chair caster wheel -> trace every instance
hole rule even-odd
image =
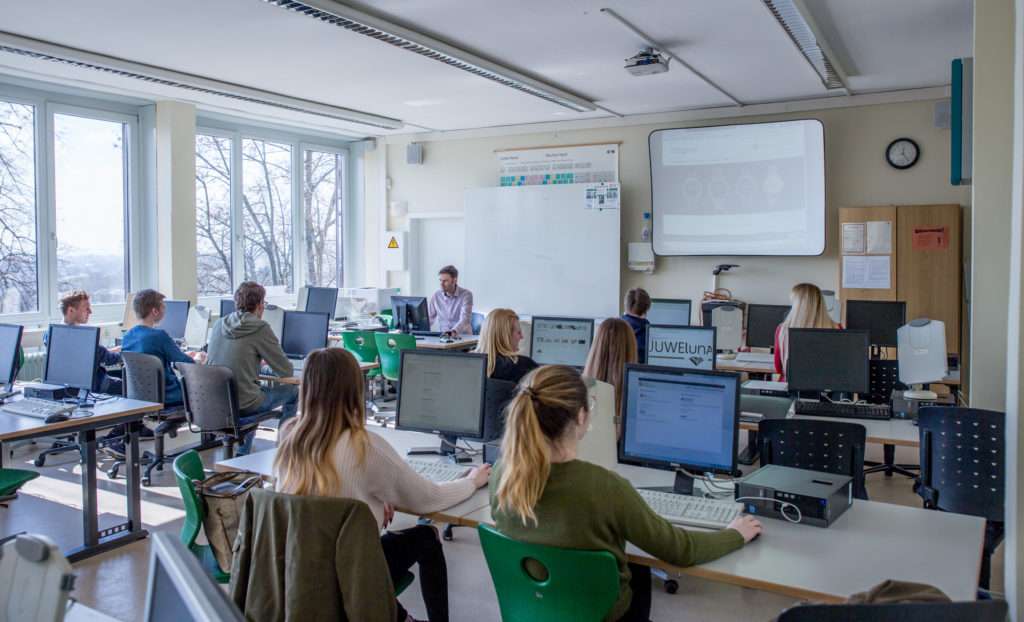
[[[664,582],[664,589],[666,593],[671,594],[677,594],[679,587],[677,580],[668,580]]]
[[[111,479],[116,479],[118,476],[119,469],[115,466],[110,469],[107,473],[108,477]]]
[[[142,486],[147,487],[151,487],[151,478],[147,477],[142,477],[141,482]]]
[[[45,457],[41,456],[38,456],[34,461],[34,465],[37,467],[43,467],[45,464]]]

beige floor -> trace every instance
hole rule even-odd
[[[48,535],[65,548],[80,543],[80,470],[74,455],[56,458],[39,470],[43,476],[29,483],[18,498],[6,508],[0,508],[0,535],[24,530]],[[670,596],[655,585],[653,619],[660,621],[731,621],[768,620],[794,602],[788,597],[682,576],[679,593]],[[149,549],[147,539],[75,565],[78,579],[74,597],[88,605],[126,622],[143,619]],[[453,621],[499,620],[496,597],[473,529],[455,529],[455,540],[445,544]],[[143,517],[148,529],[178,533],[184,513],[173,477],[168,469],[154,477],[154,486],[143,491]],[[869,477],[868,490],[873,500],[921,506],[908,479],[877,474]],[[100,475],[101,524],[117,522],[124,514],[124,479],[109,480],[104,473]],[[16,446],[5,464],[32,469],[31,459],[44,444]],[[417,586],[412,587],[403,595],[402,602],[415,615],[425,616]],[[1002,549],[998,550],[993,562],[993,589],[1003,590]],[[256,448],[272,446],[273,432],[262,432]],[[400,527],[413,524],[413,519],[405,516],[396,525]],[[209,465],[215,458],[212,451],[203,457]],[[191,442],[184,434],[175,443]]]

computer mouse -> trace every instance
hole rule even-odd
[[[56,413],[46,417],[44,422],[48,424],[63,422],[68,420],[72,417],[65,413]]]

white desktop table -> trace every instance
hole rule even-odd
[[[767,530],[757,541],[716,561],[690,568],[676,568],[631,546],[628,550],[632,561],[665,570],[799,598],[839,602],[888,578],[933,584],[955,600],[974,600],[984,535],[984,520],[975,517],[867,501],[857,501],[829,528],[794,525],[781,520],[763,519]],[[462,503],[429,516],[434,520],[465,526],[492,524],[486,487]],[[218,471],[249,471],[271,477],[274,449],[215,463]],[[672,472],[620,465],[615,470],[638,486],[669,486],[675,478]],[[431,435],[372,427],[402,455],[413,446],[430,445],[439,442]]]

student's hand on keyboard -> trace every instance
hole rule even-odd
[[[207,360],[207,353],[200,351],[194,352],[189,354],[197,364],[205,364]]]
[[[467,477],[471,478],[477,488],[481,488],[487,485],[491,470],[491,465],[487,464],[481,464],[471,470]]]
[[[744,538],[744,543],[748,543],[760,535],[763,530],[761,523],[756,519],[748,515],[740,515],[728,524],[726,528],[736,530]]]

